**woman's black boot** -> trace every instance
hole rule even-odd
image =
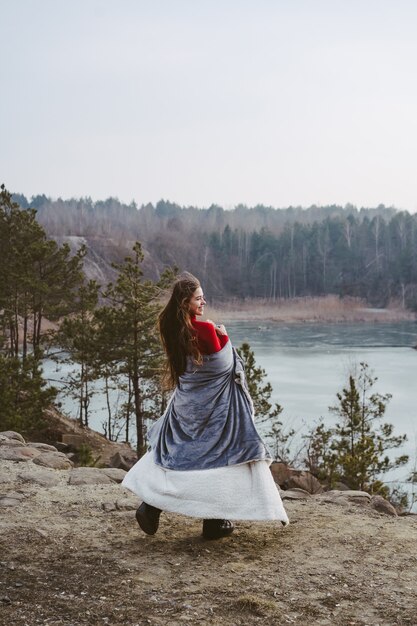
[[[146,534],[150,535],[154,535],[157,531],[159,524],[159,519],[161,512],[161,510],[146,503],[142,502],[136,512],[136,519],[140,527]]]
[[[203,537],[206,539],[218,539],[229,535],[234,531],[234,526],[232,522],[228,520],[220,519],[203,519]]]

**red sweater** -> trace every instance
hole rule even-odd
[[[202,354],[211,354],[220,351],[228,341],[228,335],[218,335],[213,324],[208,322],[197,321],[196,317],[192,317],[191,320],[193,326],[196,332],[198,347]]]

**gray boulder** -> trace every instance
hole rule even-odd
[[[26,483],[34,484],[45,487],[51,487],[57,485],[59,482],[59,477],[57,477],[54,470],[39,467],[34,471],[25,471],[19,474],[18,477],[21,480]]]
[[[287,489],[292,489],[294,488],[301,489],[311,494],[317,494],[323,492],[323,488],[321,484],[317,478],[313,476],[310,472],[306,471],[301,471],[296,473],[291,474],[285,482],[284,487]]]
[[[353,503],[357,505],[373,509],[386,515],[397,516],[397,512],[391,504],[381,496],[376,495],[372,496],[366,492],[355,490],[333,490],[317,496],[317,498],[325,502],[329,502],[337,504],[346,505]]]
[[[372,508],[377,511],[386,515],[393,516],[397,516],[398,514],[396,510],[393,505],[381,496],[375,495],[371,497],[370,503]]]
[[[26,445],[27,444],[22,444],[22,442],[16,439],[10,439],[4,435],[0,435],[0,446],[15,447],[22,447]]]
[[[110,467],[122,469],[126,471],[130,470],[137,461],[138,459],[136,455],[133,450],[131,451],[117,452],[111,457],[110,462]]]
[[[41,450],[41,451],[58,452],[57,448],[54,446],[44,443],[27,442],[29,443],[27,445],[33,448]]]
[[[278,485],[283,486],[288,479],[295,470],[287,465],[286,463],[280,462],[273,462],[270,466],[270,470],[275,481]]]
[[[325,492],[316,496],[320,501],[337,504],[344,505],[346,506],[352,503],[357,504],[363,506],[370,506],[371,496],[367,492],[356,490],[346,490],[342,491],[338,490],[330,490],[332,491]]]
[[[66,455],[60,452],[42,452],[39,450],[36,451],[40,455],[33,459],[33,462],[38,465],[54,469],[63,470],[69,469],[73,467],[73,463],[66,457]]]
[[[33,459],[40,455],[40,450],[26,446],[25,447],[21,446],[19,447],[13,446],[11,447],[3,445],[0,448],[0,460],[8,460],[21,462],[25,462]]]
[[[293,468],[282,462],[271,463],[270,470],[276,483],[281,487],[287,490],[295,488],[304,490],[311,494],[314,494],[323,492],[323,488],[318,479],[313,476],[310,472],[303,470],[298,470]]]
[[[68,482],[69,485],[80,485],[103,484],[114,484],[115,481],[109,476],[105,474],[102,470],[98,468],[84,467],[78,467],[80,468],[75,468],[71,471]]]
[[[0,432],[0,436],[4,436],[8,438],[9,439],[13,439],[19,441],[24,444],[26,443],[25,440],[21,434],[14,431],[4,431]]]
[[[312,497],[310,493],[302,489],[298,488],[294,488],[294,489],[285,490],[280,492],[281,498],[284,500],[301,500],[308,499]]]
[[[350,502],[361,504],[369,504],[371,499],[370,494],[366,492],[358,490],[346,490],[342,491],[336,490],[332,492],[338,496],[346,497]],[[331,491],[327,493],[332,493]]]
[[[126,475],[127,473],[125,470],[117,468],[103,468],[99,470],[109,477],[115,482],[117,483],[121,483]]]

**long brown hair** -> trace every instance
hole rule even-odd
[[[178,384],[179,377],[185,372],[187,361],[187,355],[191,356],[196,364],[202,364],[202,356],[199,350],[189,311],[189,303],[195,291],[201,286],[197,278],[188,272],[184,272],[175,282],[171,296],[167,304],[158,317],[160,335],[167,357],[167,369],[164,381],[167,387],[172,387]]]

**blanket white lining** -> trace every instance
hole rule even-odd
[[[256,461],[237,465],[204,470],[177,471],[164,469],[154,463],[152,450],[143,456],[127,474],[124,479],[122,485],[138,495],[141,500],[164,511],[168,511],[194,517],[208,519],[253,520],[278,520],[288,525],[289,521],[281,500],[278,489],[272,477],[268,461]]]

